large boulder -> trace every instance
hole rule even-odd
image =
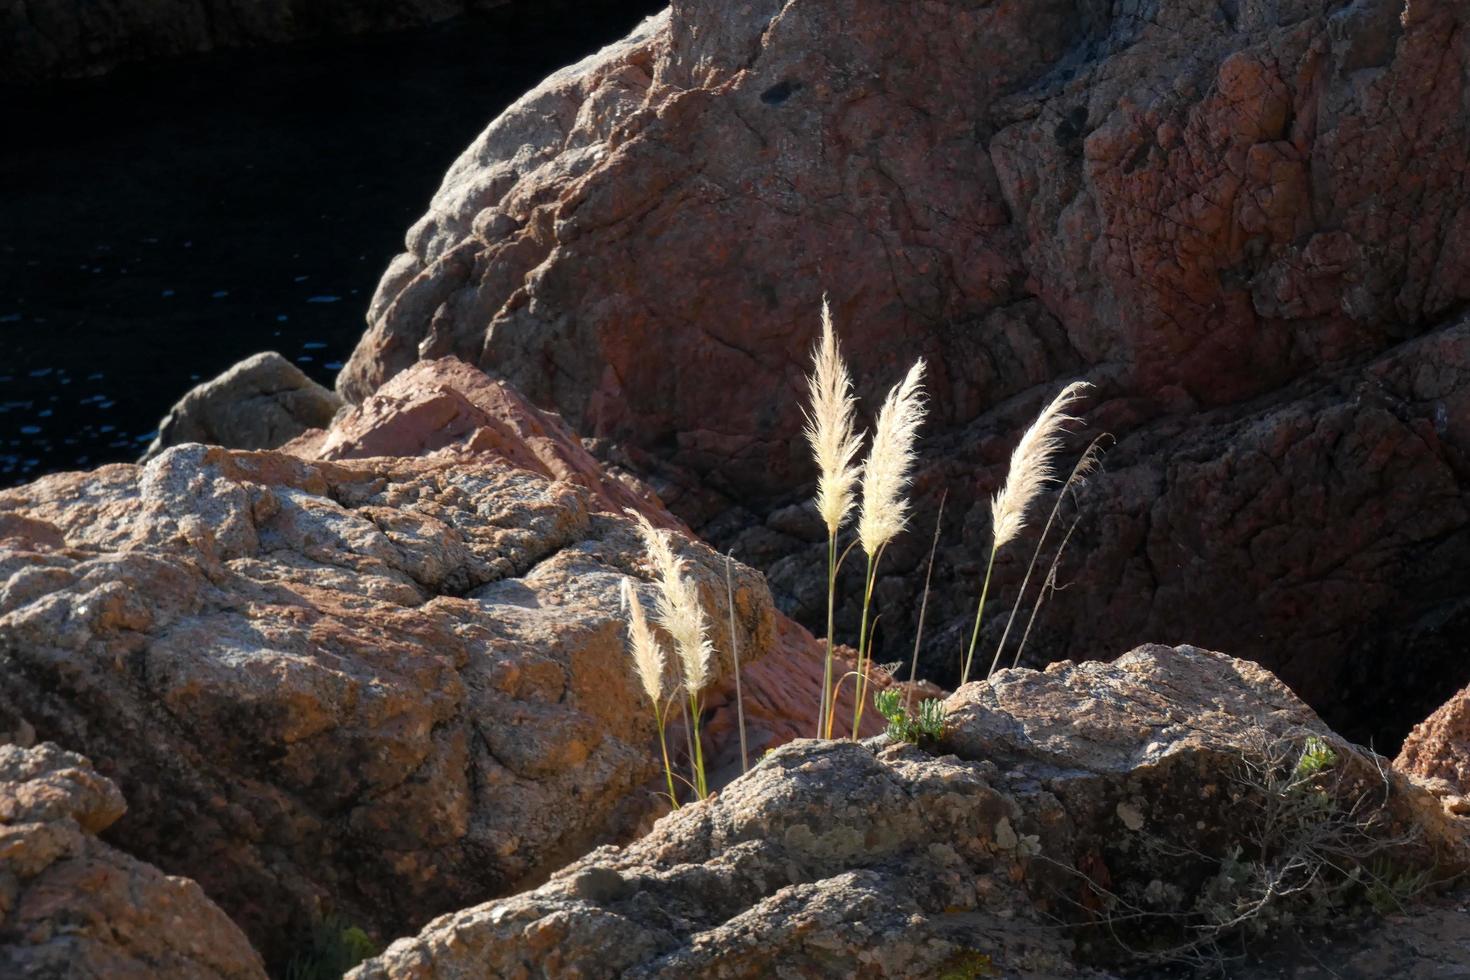
[[[126,808],[117,786],[94,771],[87,759],[48,743],[33,747],[0,744],[0,975],[46,980],[265,980],[265,968],[239,928],[189,879],[168,876],[99,840],[97,836],[121,816]]]
[[[384,939],[408,932],[434,915],[535,882],[596,844],[625,838],[666,807],[652,714],[630,670],[619,584],[630,576],[646,591],[651,574],[627,507],[638,507],[668,528],[679,525],[646,490],[605,475],[561,423],[470,368],[430,363],[341,420],[342,428],[301,438],[293,455],[184,445],[149,462],[53,476],[0,494],[0,732],[27,733],[86,751],[133,803],[109,839],[166,870],[196,878],[276,963],[326,915],[347,920]],[[708,698],[711,764],[726,778],[740,771],[731,642],[739,643],[751,756],[814,726],[821,649],[807,632],[779,616],[760,575],[692,541],[683,542],[713,628],[720,669]],[[353,447],[379,450],[411,420],[429,417],[423,456],[357,456]],[[439,408],[447,402],[475,422],[447,440]]]
[[[823,290],[829,293],[868,407],[918,353],[929,357],[932,413],[918,488],[925,530],[941,492],[951,491],[926,659],[936,677],[950,677],[988,541],[987,501],[1019,429],[1064,380],[1084,376],[1098,385],[1092,419],[1118,436],[1121,473],[1105,475],[1096,526],[1079,530],[1076,602],[1056,601],[1033,651],[1042,660],[1160,639],[1218,644],[1272,666],[1353,736],[1387,746],[1466,680],[1455,636],[1467,628],[1465,573],[1470,567],[1467,340],[1459,313],[1470,292],[1470,194],[1465,190],[1470,4],[1408,0],[1126,4],[1057,0],[930,5],[879,0],[678,0],[619,44],[549,79],[494,121],[457,162],[380,283],[364,337],[337,383],[356,402],[416,360],[454,353],[504,377],[587,435],[613,441],[684,493],[663,495],[703,535],[765,564],[785,607],[818,625],[824,550],[779,526],[814,478],[800,437],[802,384]],[[895,660],[913,631],[926,533],[892,550],[878,601]],[[1007,556],[995,594],[1008,598],[1020,576]]]
[[[176,403],[160,423],[158,433],[142,458],[145,462],[172,446],[193,442],[242,449],[273,449],[311,429],[327,426],[344,402],[333,392],[314,381],[278,352],[262,352],[239,362],[220,375],[193,388]]]
[[[1148,647],[1105,664],[1056,664],[1043,673],[1010,670],[956,692],[945,704],[948,732],[933,754],[907,744],[800,741],[779,750],[709,803],[680,809],[631,846],[599,849],[531,892],[443,917],[357,969],[355,980],[530,977],[1101,977],[1097,968],[1167,953],[1170,938],[1181,943],[1178,954],[1241,911],[1248,925],[1298,923],[1324,932],[1355,914],[1337,899],[1373,888],[1347,865],[1394,861],[1395,874],[1430,867],[1447,876],[1466,866],[1466,822],[1442,823],[1422,791],[1341,742],[1274,677],[1252,664],[1196,649]],[[1403,941],[1396,976],[1470,969],[1460,927],[1416,950]],[[1366,978],[1349,947],[1312,954],[1341,975]],[[1319,872],[1322,892],[1275,898]],[[1355,853],[1335,869],[1313,863],[1342,845]],[[1154,947],[1122,947],[1144,935]]]

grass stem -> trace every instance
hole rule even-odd
[[[976,617],[971,639],[963,667],[961,678],[961,686],[968,682],[974,654],[979,638],[987,596],[996,557],[999,550],[998,546],[993,546],[989,558],[982,590],[977,607]]]

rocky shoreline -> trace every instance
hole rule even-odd
[[[457,162],[383,278],[358,347],[330,392],[276,353],[259,354],[183,396],[141,461],[52,475],[0,492],[0,972],[17,976],[405,980],[559,977],[1435,978],[1470,974],[1470,672],[1470,320],[1468,4],[1301,0],[1272,4],[927,3],[679,0],[623,40],[549,78],[499,116]],[[831,521],[812,507],[803,399],[825,291],[855,371],[860,429],[905,368],[925,385],[913,515],[867,583],[826,575]],[[981,577],[996,609],[1027,593],[1025,555],[999,561],[990,500],[1030,419],[1081,378],[1063,449],[1112,433],[1087,489],[1041,479],[1076,535],[1023,666],[955,684]],[[684,575],[695,649],[707,644],[709,676],[676,712],[630,666],[630,604]],[[894,705],[930,700],[926,725],[885,725],[875,702],[860,729],[817,739],[828,588],[846,597],[836,610],[835,676],[865,678]],[[835,719],[853,718],[855,685],[838,683]],[[997,649],[1006,616],[991,615],[982,646]]]

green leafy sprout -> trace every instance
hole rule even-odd
[[[903,703],[903,695],[898,689],[890,687],[876,693],[874,700],[875,709],[888,721],[887,734],[892,741],[922,744],[938,741],[944,735],[945,721],[942,702],[937,699],[925,699],[919,703],[917,713],[910,713]]]

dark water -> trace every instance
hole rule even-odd
[[[0,89],[0,487],[50,472],[133,459],[150,440],[161,416],[186,389],[256,351],[275,348],[328,385],[363,329],[363,314],[378,277],[456,156],[499,111],[551,72],[618,38],[663,4],[646,0],[594,0],[571,6],[536,2],[399,35],[212,55],[38,89]]]

